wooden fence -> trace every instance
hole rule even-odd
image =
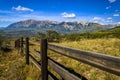
[[[25,48],[26,60],[26,64],[30,65],[29,64],[30,59],[29,61],[30,58],[31,60],[37,67],[37,68],[41,70],[41,72],[42,80],[60,80],[55,77],[57,76],[54,76],[48,69],[48,65],[51,68],[61,76],[63,80],[86,80],[88,79],[83,76],[75,72],[70,70],[66,67],[57,62],[50,58],[47,54],[47,50],[50,50],[57,53],[62,55],[84,63],[100,69],[104,71],[108,72],[115,75],[120,76],[120,57],[116,57],[103,54],[96,53],[87,51],[85,51],[77,49],[70,48],[62,46],[54,45],[56,44],[51,44],[47,42],[47,39],[41,39],[40,44],[39,43],[31,42],[30,43],[29,38],[26,38],[24,42],[22,37],[21,39],[16,40],[15,43],[15,47],[20,48],[22,54],[23,52],[23,45],[25,42]],[[32,44],[40,46],[40,51],[33,51],[29,50],[29,45]],[[36,54],[39,58],[40,56],[41,61],[37,61],[31,54]]]

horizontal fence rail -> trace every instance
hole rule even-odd
[[[30,50],[30,53],[34,54],[35,56],[41,58],[40,52],[36,51]]]
[[[41,70],[41,64],[31,55],[29,55],[30,59],[31,59],[33,64],[40,70]]]
[[[75,75],[74,74],[69,72],[69,70],[66,70],[64,66],[62,65],[61,65],[53,60],[49,58],[48,59],[48,65],[54,70],[61,76],[63,77],[61,78],[64,78],[66,80],[88,80],[86,78],[80,75],[79,76],[79,77]]]
[[[120,57],[117,57],[103,54],[91,52],[90,51],[86,51],[73,48],[66,47],[62,46],[54,45],[56,44],[51,44],[47,42],[47,39],[43,39],[39,42],[41,43],[30,41],[29,42],[29,38],[26,38],[24,42],[24,39],[22,38],[15,41],[15,47],[20,50],[21,50],[21,53],[24,53],[24,50],[26,54],[26,64],[29,65],[29,58],[31,62],[41,71],[42,77],[41,79],[44,80],[58,80],[54,74],[53,74],[48,70],[48,66],[53,70],[59,74],[63,80],[87,80],[87,78],[83,76],[82,75],[70,70],[71,69],[67,68],[54,60],[49,57],[48,58],[47,51],[48,50],[49,50],[62,55],[84,63],[100,69],[116,75],[119,76],[120,76]],[[34,50],[30,50],[29,46],[34,46],[32,45],[36,45],[40,47],[40,51]],[[36,57],[39,58],[39,62],[37,59],[34,58]],[[22,49],[24,49],[24,48],[25,47],[25,50]],[[33,57],[34,54],[35,57]],[[25,43],[25,46],[23,46],[24,45]]]
[[[60,53],[61,54],[69,57],[79,61],[90,65],[98,68],[102,70],[105,70],[106,71],[114,74],[120,76],[120,57],[116,57],[103,54],[95,53],[81,50],[69,48],[67,47],[59,46],[52,44],[48,44],[48,49],[49,49],[57,53]]]

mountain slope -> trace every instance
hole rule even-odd
[[[101,30],[105,30],[108,28],[105,26],[97,23],[85,22],[64,22],[48,21],[40,21],[29,19],[31,20],[27,20],[18,22],[11,24],[6,28],[3,30],[2,29],[2,33],[4,33],[4,36],[8,36],[11,37],[11,36],[15,37],[26,36],[24,37],[29,36],[29,37],[32,36],[36,36],[38,31],[39,33],[40,31],[45,32],[47,30],[54,30],[60,33],[76,33],[91,32]],[[28,32],[30,33],[27,33]]]
[[[95,23],[85,22],[87,23],[73,22],[62,22],[48,21],[43,21],[29,20],[24,20],[26,21],[22,21],[14,23],[8,26],[7,28],[13,29],[14,27],[14,29],[27,28],[32,28],[33,30],[33,28],[38,30],[39,29],[43,31],[43,30],[47,30],[50,29],[55,30],[59,32],[64,33],[71,32],[69,33],[74,32],[82,32],[86,31],[90,32],[88,31],[100,30],[105,29],[105,26]]]

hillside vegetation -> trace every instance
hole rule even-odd
[[[53,43],[55,44],[62,45],[60,46],[65,46],[73,48],[77,48],[77,49],[90,51],[99,53],[100,54],[104,54],[120,57],[120,39],[114,38],[109,38],[105,39],[82,39],[78,41],[65,41],[58,43]],[[78,73],[83,75],[89,79],[87,80],[120,80],[120,77],[106,72],[90,66],[86,64],[82,63],[79,62],[72,59],[59,54],[57,54],[51,51],[48,51],[48,54],[50,57],[58,62],[59,62],[70,69],[73,70]],[[39,51],[39,47],[35,46],[32,46],[31,49],[38,49]],[[58,77],[59,77],[53,70],[52,72]]]
[[[89,33],[77,34],[59,34],[58,32],[49,30],[45,33],[43,33],[39,32],[39,35],[40,36],[31,38],[30,40],[39,40],[42,38],[48,38],[48,41],[53,43],[56,44],[73,48],[77,48],[77,49],[90,51],[99,53],[100,54],[105,54],[120,57],[120,27],[117,27],[107,31],[101,31]],[[0,80],[39,80],[40,77],[41,79],[41,74],[39,70],[38,70],[31,62],[29,66],[25,64],[25,56],[20,54],[19,50],[15,49],[10,50],[12,51],[5,52],[0,50]],[[96,68],[90,66],[79,62],[61,55],[48,51],[48,55],[52,58],[58,62],[59,62],[65,66],[77,72],[78,73],[83,75],[89,79],[87,80],[120,80],[120,77],[100,70]],[[13,46],[14,44],[14,40],[10,39],[8,40],[4,40],[3,44],[9,44]],[[35,49],[39,50],[40,48],[37,46],[30,46],[30,49]],[[53,70],[52,72],[58,77],[59,77]],[[55,42],[59,42],[60,43],[55,43]]]
[[[2,43],[2,48],[0,48],[0,80],[39,80],[40,76],[40,73],[38,69],[37,71],[37,68],[32,64],[28,65],[30,66],[26,65],[25,60],[25,54],[21,54],[19,49],[14,49],[14,40],[16,39],[6,39],[8,40],[4,40]],[[13,47],[12,48],[12,49],[9,50],[7,46],[6,48],[6,44]]]
[[[21,36],[26,37],[26,36],[30,37],[37,36],[37,32],[42,31],[40,32],[44,32],[48,30],[53,30],[58,32],[61,33],[65,34],[66,33],[76,33],[91,32],[101,30],[105,30],[109,28],[107,25],[102,25],[97,23],[89,22],[76,22],[78,21],[72,22],[63,22],[51,21],[45,20],[47,21],[39,21],[30,19],[30,20],[21,21],[14,23],[11,24],[5,28],[1,28],[0,31],[0,33],[2,33],[4,37],[10,38],[13,37],[23,37]]]
[[[13,49],[15,50],[5,53],[4,52],[0,53],[1,58],[0,59],[0,80],[38,80],[41,76],[40,71],[32,64],[31,63],[28,67],[25,63],[25,57],[19,54],[18,50]],[[56,44],[64,46],[66,46],[83,50],[93,51],[94,52],[98,52],[102,54],[106,54],[116,56],[120,56],[120,39],[112,38],[108,38],[110,39],[85,39],[78,41],[73,41],[57,43]],[[96,68],[90,66],[79,62],[69,58],[63,56],[49,51],[48,53],[50,57],[51,57],[62,64],[66,66],[72,70],[73,70],[83,75],[89,79],[90,80],[120,80],[120,77],[116,76],[100,70]],[[37,46],[31,46],[30,49],[35,49],[39,50],[39,47]],[[59,76],[56,73],[54,74],[57,76]],[[53,73],[55,72],[53,71],[52,71]]]
[[[76,33],[78,34],[73,33],[75,34],[68,34],[64,35],[65,40],[69,40],[73,41],[83,39],[91,39],[104,38],[120,38],[120,25],[119,27],[111,28],[113,29],[99,31],[93,32],[88,32],[80,34]]]
[[[81,50],[85,50],[95,52],[102,54],[105,54],[119,57],[120,55],[120,39],[112,38],[108,38],[110,39],[93,39],[95,40],[91,39],[87,40],[86,39],[78,41],[69,41],[60,43],[57,45],[67,46],[72,48],[76,48]],[[70,68],[70,69],[75,71],[87,77],[88,79],[89,80],[120,80],[120,77],[113,75],[98,69],[85,64],[79,62],[69,58],[63,56],[52,52],[50,52],[49,55],[50,56],[57,61]]]
[[[38,40],[43,38],[47,38],[49,40],[47,41],[54,42],[69,41],[78,41],[84,39],[103,39],[112,38],[116,38],[120,39],[120,26],[107,30],[104,30],[92,32],[79,33],[65,34],[58,33],[57,31],[51,30],[47,30],[47,31],[43,33],[44,32],[38,32],[38,36],[34,38],[36,39],[34,40]]]

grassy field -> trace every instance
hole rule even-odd
[[[97,39],[83,40],[77,41],[67,42],[69,41],[65,42],[62,42],[57,45],[67,46],[72,48],[76,48],[81,50],[85,50],[95,52],[102,54],[105,54],[115,56],[120,56],[120,39],[111,38],[109,39]],[[90,80],[120,80],[120,77],[116,76],[100,70],[96,68],[90,66],[79,62],[63,56],[61,55],[56,54],[52,52],[49,52],[49,56],[50,56],[54,59],[66,66],[71,69],[74,69],[74,71],[78,72],[78,73],[83,75],[87,77]]]
[[[25,57],[18,52],[19,51],[14,49],[13,51],[6,53],[1,52],[0,55],[0,80],[39,80],[40,76],[41,78],[40,72],[31,62],[30,65],[31,66],[25,65]],[[86,39],[78,41],[64,41],[60,43],[54,43],[56,44],[69,47],[76,48],[81,50],[85,50],[95,52],[97,52],[101,54],[106,54],[115,56],[119,56],[120,58],[120,39],[113,38],[109,38],[109,39]],[[71,69],[72,70],[76,71],[78,73],[83,75],[89,79],[87,80],[120,80],[120,77],[118,76],[113,75],[90,66],[79,62],[74,60],[58,54],[54,53],[50,51],[48,51],[48,55],[52,58],[58,62],[59,62],[65,66]],[[30,49],[35,49],[39,50],[40,49],[39,46],[31,46]],[[59,76],[55,72],[50,69],[58,78]]]
[[[18,50],[13,50],[13,51],[5,53],[1,52],[0,53],[0,80],[39,80],[40,76],[40,72],[31,62],[29,66],[27,64],[26,66],[25,60],[25,56],[21,55],[19,51],[18,53]]]
[[[65,46],[66,46],[79,49],[81,50],[85,50],[95,52],[106,54],[116,56],[120,56],[120,39],[110,38],[108,39],[92,39],[84,40],[69,42],[64,42],[60,43],[60,45]]]

